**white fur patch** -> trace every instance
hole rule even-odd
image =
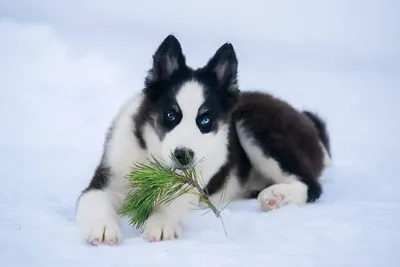
[[[131,169],[133,162],[145,162],[146,152],[141,148],[136,138],[133,133],[134,123],[132,116],[137,113],[143,98],[142,93],[139,93],[127,101],[119,111],[112,123],[112,130],[111,135],[105,148],[105,154],[104,163],[111,168],[111,173],[109,178],[109,182],[104,190],[91,190],[83,194],[80,198],[77,207],[76,219],[87,240],[92,243],[104,243],[115,244],[119,242],[121,237],[121,232],[119,226],[119,217],[117,213],[127,192],[125,186],[124,177]]]
[[[121,197],[119,198],[123,198],[126,192],[124,180],[124,176],[128,174],[133,166],[133,162],[143,162],[146,156],[145,151],[141,148],[139,143],[133,133],[134,123],[132,116],[137,113],[143,99],[142,93],[139,93],[127,101],[127,102],[120,110],[113,122],[113,127],[111,135],[105,151],[105,156],[106,164],[112,168],[112,176],[110,179],[110,183],[107,190],[113,191]]]
[[[158,213],[156,213],[147,220],[145,229],[144,230],[142,236],[146,239],[151,242],[155,242],[169,240],[177,239],[181,236],[182,232],[182,226],[178,222],[172,221]]]
[[[243,188],[241,184],[240,183],[235,171],[233,171],[229,174],[229,177],[228,181],[224,185],[220,192],[214,194],[214,195],[210,196],[210,199],[213,204],[217,206],[225,205],[229,203],[231,201],[243,195]]]
[[[239,121],[236,125],[238,136],[241,144],[253,166],[263,175],[271,179],[276,183],[289,183],[299,180],[296,176],[288,174],[282,171],[277,161],[271,157],[265,156],[263,152],[260,147],[256,145],[252,137],[245,133],[244,129]]]
[[[113,245],[117,244],[121,239],[121,233],[119,225],[119,217],[116,211],[116,207],[118,206],[117,199],[105,191],[97,190],[91,190],[81,196],[77,208],[76,220],[84,235],[88,242],[96,245],[103,243]]]
[[[147,152],[145,152],[149,155],[152,155],[156,157],[162,157],[161,150],[161,143],[159,137],[152,126],[148,123],[146,123],[143,127],[143,137],[146,143]]]
[[[169,240],[179,238],[182,232],[180,221],[186,213],[192,209],[198,208],[199,198],[192,194],[184,194],[176,199],[168,205],[159,206],[147,220],[142,236],[146,239],[152,242],[155,242],[163,240]]]
[[[182,112],[183,117],[181,121],[171,132],[167,133],[161,144],[163,159],[170,162],[169,154],[179,147],[185,147],[191,149],[194,153],[194,162],[197,163],[197,171],[202,177],[204,183],[206,184],[211,178],[227,160],[228,148],[228,125],[220,125],[219,129],[217,133],[212,133],[202,134],[196,123],[196,119],[199,109],[205,100],[203,94],[204,87],[196,81],[190,81],[183,84],[176,96],[176,100]]]

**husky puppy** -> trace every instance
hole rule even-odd
[[[170,158],[171,151],[183,166],[196,161],[196,170],[200,173],[213,202],[217,204],[223,193],[225,202],[242,197],[257,197],[264,211],[277,208],[284,204],[293,203],[300,205],[317,200],[323,191],[318,180],[324,167],[324,158],[329,156],[329,139],[324,122],[314,113],[297,111],[288,104],[265,93],[259,92],[240,92],[237,79],[238,63],[233,46],[229,42],[222,45],[203,67],[196,69],[187,66],[180,43],[173,35],[169,35],[160,45],[153,56],[153,64],[145,79],[144,88],[123,105],[112,122],[105,139],[103,154],[90,182],[78,198],[76,219],[86,239],[93,244],[118,244],[121,239],[118,211],[126,194],[124,176],[128,174],[134,162],[145,163],[150,155],[162,158],[169,164],[175,164]],[[182,232],[181,220],[200,200],[191,194],[185,194],[166,206],[160,206],[151,214],[144,227],[142,236],[150,242],[178,238]],[[257,187],[250,188],[252,181],[260,181]]]

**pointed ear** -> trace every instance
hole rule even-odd
[[[174,35],[168,35],[161,44],[153,56],[153,64],[152,68],[148,72],[148,74],[145,80],[145,85],[147,86],[153,83],[161,80],[165,80],[169,79],[172,74],[181,67],[186,65],[185,58],[182,52],[182,49],[180,43]]]
[[[237,82],[238,63],[237,58],[235,53],[233,45],[229,43],[226,43],[220,47],[216,52],[212,58],[210,59],[205,68],[210,71],[214,72],[217,78],[219,84],[222,89],[228,92],[234,93],[238,91],[238,80]]]

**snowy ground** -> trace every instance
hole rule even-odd
[[[0,261],[2,266],[210,266],[365,266],[399,266],[400,262],[400,182],[397,166],[400,156],[400,108],[397,103],[400,99],[400,5],[398,1],[249,1],[242,2],[214,1],[169,3],[126,1],[66,1],[62,4],[54,1],[3,1],[0,6],[0,119],[2,126],[0,145],[1,188],[0,193]],[[303,207],[288,206],[270,213],[260,213],[254,200],[233,203],[222,213],[229,237],[224,235],[221,223],[210,214],[201,217],[199,212],[189,217],[186,231],[181,240],[158,243],[147,243],[124,221],[124,242],[115,247],[91,247],[84,242],[74,221],[76,198],[87,183],[99,159],[104,135],[111,119],[121,104],[134,92],[141,89],[145,72],[150,67],[151,55],[162,40],[171,31],[180,39],[189,64],[195,66],[203,65],[219,46],[228,40],[234,44],[240,63],[240,81],[243,89],[257,88],[275,93],[299,108],[307,108],[317,111],[327,120],[331,136],[335,166],[326,171],[323,178],[325,193],[317,203]]]

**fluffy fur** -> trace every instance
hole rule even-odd
[[[220,47],[204,67],[196,69],[188,67],[179,41],[171,34],[161,44],[153,56],[153,65],[145,79],[145,88],[129,100],[120,110],[113,121],[106,136],[102,158],[88,186],[83,191],[78,201],[76,219],[86,239],[93,244],[116,244],[121,241],[121,234],[117,212],[126,193],[124,177],[129,171],[133,162],[146,163],[146,158],[150,155],[160,157],[170,164],[174,164],[169,158],[171,151],[186,164],[183,154],[188,154],[192,157],[213,201],[217,204],[225,182],[228,177],[225,193],[225,202],[240,197],[256,197],[264,210],[274,209],[284,204],[293,203],[300,205],[317,200],[323,192],[318,179],[323,170],[325,154],[330,153],[329,139],[325,124],[316,114],[307,111],[299,112],[285,102],[265,93],[257,92],[239,92],[237,77],[238,63],[233,46],[227,43]],[[183,230],[181,220],[199,200],[190,194],[179,197],[168,206],[158,207],[147,221],[143,230],[143,237],[151,241],[158,241],[179,238]]]

